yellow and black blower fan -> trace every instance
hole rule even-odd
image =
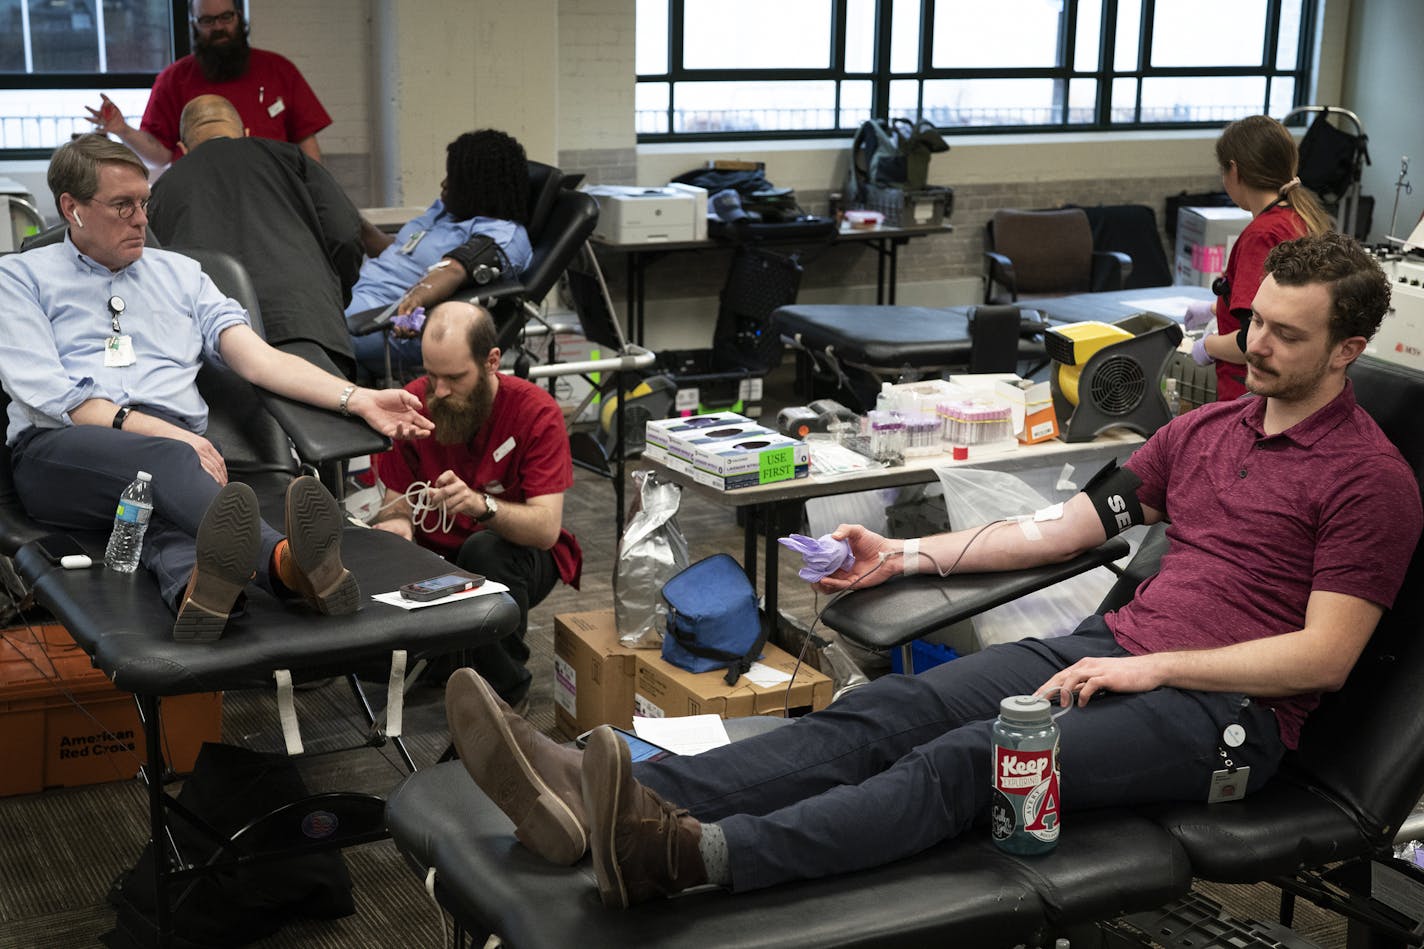
[[[1161,391],[1161,378],[1167,359],[1182,339],[1182,328],[1173,320],[1156,314],[1142,313],[1112,324],[1090,321],[1056,327],[1045,333],[1045,347],[1054,364],[1051,385],[1056,413],[1066,441],[1087,441],[1109,428],[1124,426],[1146,437],[1171,418]]]

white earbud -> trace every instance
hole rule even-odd
[[[79,228],[83,228],[84,225],[76,209],[72,213],[72,217],[74,222]]]

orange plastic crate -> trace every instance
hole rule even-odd
[[[37,792],[48,787],[85,785],[135,777],[147,751],[132,696],[115,688],[60,625],[39,625],[0,630],[0,796]],[[205,693],[163,698],[164,749],[169,765],[180,772],[190,770],[202,742],[220,740],[222,693]]]

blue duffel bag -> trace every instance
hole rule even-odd
[[[755,590],[739,564],[729,555],[721,552],[692,564],[666,582],[661,593],[668,608],[662,650],[663,660],[694,673],[725,669],[727,685],[735,685],[740,675],[748,671],[752,661],[760,658],[765,638]]]

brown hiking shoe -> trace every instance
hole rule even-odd
[[[297,580],[295,590],[322,613],[330,615],[348,615],[356,613],[359,607],[360,593],[357,581],[344,566],[341,559],[341,537],[344,519],[339,505],[319,481],[309,475],[295,478],[288,486],[285,501],[286,530],[290,553],[296,568]]]
[[[245,586],[254,575],[261,544],[258,501],[251,488],[239,482],[230,482],[221,488],[206,510],[197,530],[194,571],[179,604],[173,630],[174,640],[182,642],[209,642],[221,636],[230,615],[239,603]]]
[[[446,686],[446,711],[452,739],[461,760],[475,782],[515,825],[515,835],[525,846],[553,864],[568,866],[581,859],[587,848],[587,825],[584,818],[580,777],[582,755],[578,751],[558,745],[512,711],[474,670],[462,667],[451,675]]]
[[[591,734],[583,758],[582,782],[593,862],[600,894],[605,906],[624,907],[661,895],[666,896],[709,882],[698,848],[702,832],[700,823],[634,780],[630,752],[625,742],[611,729],[602,725]]]

